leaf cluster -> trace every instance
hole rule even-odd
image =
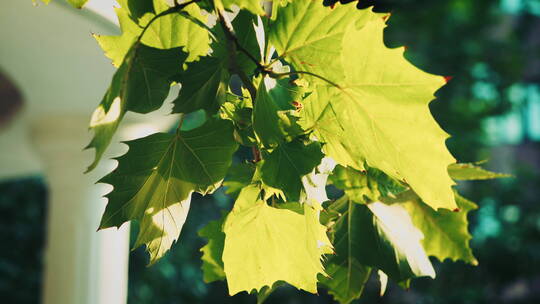
[[[148,113],[161,108],[172,84],[182,85],[172,110],[180,121],[175,133],[158,133],[128,142],[129,152],[117,159],[119,167],[99,181],[113,185],[100,228],[116,227],[133,220],[139,221],[140,229],[136,244],[146,246],[152,264],[161,258],[178,239],[189,211],[192,193],[209,194],[225,184],[227,193],[236,200],[233,208],[219,220],[210,223],[198,233],[209,241],[201,250],[205,281],[226,280],[231,295],[244,291],[256,293],[262,302],[274,289],[286,283],[313,293],[323,286],[341,303],[348,303],[361,296],[363,286],[371,274],[377,271],[384,287],[388,279],[408,287],[412,278],[436,275],[429,256],[478,264],[469,247],[467,212],[478,207],[453,190],[456,181],[505,177],[471,164],[458,164],[444,145],[448,136],[432,117],[428,105],[444,82],[444,78],[421,71],[403,57],[404,48],[388,49],[382,41],[388,15],[346,4],[351,1],[277,0],[263,3],[258,0],[215,0],[169,1],[120,0],[116,10],[122,31],[120,36],[94,36],[117,70],[109,87],[89,124],[95,135],[88,147],[97,152],[89,171],[96,167],[127,112]],[[191,130],[182,129],[183,118],[198,111],[205,112],[205,123]],[[240,145],[252,149],[251,161],[233,163],[233,157]],[[329,201],[326,192],[328,185],[339,189],[342,197]],[[79,8],[86,2],[67,0]]]

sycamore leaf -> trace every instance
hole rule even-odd
[[[448,172],[451,177],[455,180],[482,180],[500,178],[504,178],[511,177],[511,175],[507,174],[492,172],[482,168],[473,163],[458,163],[456,164],[451,164],[448,168]]]
[[[95,168],[109,144],[123,117],[127,111],[146,113],[159,109],[169,92],[172,78],[181,68],[186,56],[180,49],[158,50],[138,43],[132,48],[124,61],[114,75],[110,86],[97,109],[93,113],[89,127],[94,131],[94,136],[87,148],[96,148],[96,154],[93,163],[88,167],[88,171]]]
[[[264,15],[265,13],[260,0],[215,0],[214,3],[217,9],[224,9],[229,10],[236,6],[241,9],[246,9],[254,14],[259,15]]]
[[[84,5],[88,0],[65,0],[74,7],[79,9],[83,7]],[[51,0],[41,0],[42,2],[46,4],[50,3]],[[37,0],[33,0],[34,3]]]
[[[252,102],[250,98],[246,96],[242,97],[229,93],[227,96],[226,101],[220,106],[219,114],[221,118],[231,120],[235,126],[235,139],[241,144],[247,146],[255,146],[257,142],[252,125]]]
[[[313,143],[306,145],[300,140],[296,140],[291,142],[281,144],[265,157],[261,169],[261,174],[262,180],[266,185],[283,190],[285,195],[289,201],[299,201],[302,188],[302,178],[310,173],[314,168],[320,164],[324,154],[321,152],[319,143]]]
[[[232,165],[229,170],[223,184],[226,188],[225,193],[229,195],[234,198],[238,196],[240,192],[243,188],[248,186],[252,181],[255,170],[255,165],[250,163],[241,163]]]
[[[199,250],[204,254],[201,259],[202,261],[203,281],[207,283],[225,279],[225,273],[223,269],[223,265],[222,256],[225,238],[225,235],[222,230],[222,227],[225,220],[225,215],[221,219],[210,222],[204,227],[198,231],[198,236],[208,239],[208,243]]]
[[[154,8],[153,1],[145,0],[146,1],[120,0],[116,0],[120,6],[122,8],[127,11],[129,15],[132,19],[136,21],[143,16],[148,13],[153,14],[154,12]]]
[[[272,99],[277,103],[278,107],[282,110],[295,110],[296,108],[293,103],[299,103],[303,98],[306,92],[306,88],[301,87],[296,85],[295,82],[287,78],[283,79],[274,80],[274,86],[268,92]],[[265,79],[268,80],[268,78]]]
[[[336,253],[334,263],[340,265],[344,262],[347,268],[353,267],[355,263],[380,269],[395,281],[400,282],[409,278],[425,276],[435,277],[435,272],[421,244],[422,234],[413,224],[410,217],[404,208],[398,204],[388,205],[378,202],[367,204],[358,204],[345,196],[329,207],[341,213],[341,217],[336,221],[334,231],[334,246]]]
[[[242,291],[250,292],[254,289],[260,292],[264,286],[271,287],[276,281],[284,281],[296,287],[313,293],[317,292],[317,274],[324,273],[323,266],[321,261],[323,252],[328,254],[330,243],[326,235],[326,228],[319,223],[317,211],[304,203],[304,215],[290,210],[274,208],[269,206],[260,199],[260,190],[257,186],[253,185],[243,189],[224,225],[225,241],[224,251],[222,256],[230,294],[233,295]]]
[[[177,79],[182,85],[182,89],[178,97],[174,102],[173,113],[188,113],[200,109],[204,109],[210,112],[215,112],[226,99],[230,79],[229,66],[230,64],[228,51],[222,42],[226,39],[219,25],[216,30],[218,39],[220,43],[216,42],[211,45],[213,52],[211,56],[203,57],[198,61],[188,64],[187,70],[180,72]],[[245,11],[240,11],[232,22],[239,43],[244,49],[253,54],[257,59],[258,47],[253,26],[253,15]],[[236,52],[238,66],[249,75],[251,75],[256,65],[241,52]]]
[[[379,18],[381,15],[365,10],[360,11],[352,10],[348,7],[339,5],[333,9],[323,6],[320,0],[305,0],[301,1],[293,1],[285,7],[280,7],[275,11],[279,18],[269,24],[269,41],[274,46],[280,57],[285,59],[294,66],[297,71],[309,71],[323,77],[335,80],[341,80],[344,76],[343,69],[340,64],[330,64],[340,60],[343,36],[351,24],[361,25],[374,18]]]
[[[180,47],[188,54],[186,61],[189,62],[197,59],[201,56],[207,55],[209,51],[210,37],[206,29],[200,25],[192,21],[183,14],[173,13],[159,18],[152,23],[142,38],[141,42],[148,46],[161,49],[168,49]],[[110,36],[94,35],[106,56],[110,58],[115,66],[120,66],[124,60],[124,58],[132,46],[136,42],[144,27],[153,17],[169,8],[167,4],[161,0],[154,0],[154,13],[147,13],[140,19],[138,23],[131,18],[129,8],[121,7],[115,9],[118,17],[122,33],[120,36]],[[199,7],[195,5],[189,5],[183,9],[183,11],[202,23],[206,22],[206,17],[202,16]]]
[[[382,172],[373,168],[368,168],[364,173],[349,167],[337,166],[330,177],[332,184],[346,193],[348,197],[355,201],[363,201],[367,198],[368,201],[377,201],[384,197],[391,197],[398,193],[405,191],[407,188],[397,181],[391,178]]]
[[[88,0],[67,0],[67,2],[71,4],[73,7],[78,8],[79,8],[79,9],[83,7]]]
[[[210,120],[200,127],[189,131],[181,131],[174,134],[157,133],[137,140],[127,142],[130,151],[118,159],[118,167],[99,182],[111,184],[115,189],[107,195],[108,203],[99,228],[119,227],[125,222],[132,220],[140,220],[140,230],[136,245],[146,244],[147,250],[150,254],[150,265],[162,257],[178,237],[189,207],[189,199],[193,191],[203,194],[214,191],[221,183],[230,165],[237,146],[232,137],[232,127],[230,123],[222,120]]]
[[[320,276],[319,282],[328,289],[328,293],[332,295],[335,300],[342,304],[346,304],[350,303],[361,296],[365,285],[371,273],[371,268],[360,264],[354,259],[342,259],[338,262],[335,257],[331,257],[325,265],[325,270],[329,277]]]
[[[254,26],[256,19],[254,15],[244,10],[240,10],[232,22],[232,26],[239,45],[250,54],[259,62],[261,59]],[[225,42],[227,39],[225,34],[221,26],[217,25],[213,29],[217,37],[217,42],[212,44],[212,55],[223,60],[225,67],[229,67],[231,56]],[[237,66],[249,76],[253,75],[254,70],[256,67],[255,63],[241,51],[236,50],[235,57]]]
[[[187,70],[183,71],[179,74],[177,79],[182,85],[179,95],[174,102],[173,113],[189,113],[203,108],[209,112],[215,112],[224,101],[226,97],[229,80],[230,76],[227,69],[222,64],[220,59],[212,57],[202,57],[199,61],[188,64]]]
[[[350,166],[362,171],[364,162],[371,167],[377,168],[393,178],[407,183],[432,208],[456,209],[456,205],[451,187],[454,183],[447,173],[447,166],[456,162],[445,146],[445,141],[448,136],[437,124],[431,115],[428,104],[434,98],[433,93],[445,83],[442,77],[429,74],[418,69],[403,58],[403,49],[387,49],[383,42],[384,21],[380,18],[375,18],[358,29],[351,26],[342,38],[341,63],[327,62],[329,66],[341,67],[344,77],[340,74],[327,76],[339,86],[318,85],[305,101],[301,124],[306,129],[312,129],[316,138],[325,143],[325,153],[342,165]]]
[[[271,294],[274,291],[278,288],[286,284],[286,283],[282,281],[277,281],[279,282],[274,283],[272,287],[266,287],[268,286],[263,287],[261,291],[257,292],[256,291],[257,300],[257,304],[263,304],[265,301]]]
[[[303,132],[296,122],[297,118],[288,113],[289,111],[281,109],[276,102],[268,92],[264,81],[261,81],[259,85],[253,111],[253,128],[256,135],[265,147],[272,147],[282,143],[290,141],[295,137]]]
[[[469,245],[469,241],[472,237],[468,231],[468,225],[467,216],[468,212],[477,208],[475,204],[456,194],[456,201],[459,208],[459,212],[444,210],[435,211],[424,203],[418,198],[414,199],[410,199],[402,203],[403,207],[407,210],[415,226],[423,232],[424,237],[422,243],[428,255],[437,257],[441,262],[448,258],[454,261],[461,260],[467,263],[474,265],[478,264]]]

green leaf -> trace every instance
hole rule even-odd
[[[325,270],[329,277],[320,276],[320,283],[328,289],[328,293],[332,295],[335,300],[342,304],[346,304],[350,303],[354,300],[360,298],[364,289],[364,286],[368,279],[371,273],[371,268],[360,264],[354,259],[342,259],[338,262],[336,258],[331,257],[325,266]]]
[[[230,165],[237,146],[232,137],[232,127],[230,123],[222,120],[210,120],[200,127],[189,131],[181,131],[174,134],[157,133],[147,137],[127,142],[130,151],[118,159],[119,165],[114,171],[100,180],[100,182],[111,184],[115,189],[107,195],[108,203],[99,228],[119,227],[125,222],[132,220],[140,220],[140,231],[136,243],[136,247],[145,243],[150,256],[151,265],[166,253],[178,237],[189,208],[189,200],[192,192],[207,193],[212,192],[219,187]]]
[[[148,13],[153,14],[154,10],[153,1],[145,0],[146,1],[132,0],[116,0],[120,6],[122,8],[127,11],[129,16],[136,21]]]
[[[258,61],[261,61],[259,47],[256,36],[254,25],[256,17],[248,11],[240,10],[232,22],[233,29],[239,45],[250,54]],[[222,59],[225,67],[231,67],[230,59],[234,58],[240,70],[244,71],[249,76],[253,75],[256,67],[255,63],[247,56],[242,52],[238,50],[231,55],[227,46],[227,38],[220,25],[218,24],[213,29],[217,38],[217,42],[212,45],[212,56]]]
[[[279,282],[275,282],[271,288],[266,286],[262,288],[262,290],[261,291],[256,293],[257,297],[257,304],[263,304],[265,301],[271,294],[274,291],[278,288],[286,284],[286,283],[282,281],[277,281]]]
[[[339,163],[360,170],[364,169],[364,162],[371,167],[377,168],[393,178],[407,183],[432,208],[456,209],[456,205],[452,190],[453,180],[448,176],[447,167],[456,161],[446,148],[445,140],[449,137],[438,125],[431,115],[428,104],[434,98],[433,93],[445,83],[442,77],[429,74],[418,69],[403,58],[403,48],[389,50],[384,44],[383,39],[384,21],[380,18],[375,18],[358,29],[351,26],[342,38],[341,63],[327,62],[328,66],[342,67],[343,74],[326,75],[339,86],[321,85],[314,88],[314,92],[306,98],[301,123],[305,129],[313,129],[315,137],[325,143],[325,153]]]
[[[252,125],[252,118],[253,112],[251,99],[247,96],[242,97],[229,93],[227,96],[227,101],[223,103],[219,111],[220,118],[231,120],[235,126],[235,139],[241,144],[245,146],[255,146],[257,142]]]
[[[214,5],[219,9],[223,9],[230,10],[234,5],[241,9],[246,9],[254,14],[259,15],[264,15],[265,13],[260,0],[215,0]]]
[[[333,244],[336,252],[335,264],[345,263],[347,268],[351,268],[356,264],[374,267],[383,271],[395,281],[400,282],[409,278],[425,276],[435,277],[435,272],[421,244],[422,234],[413,224],[410,217],[404,207],[398,204],[388,205],[378,202],[367,204],[361,204],[354,202],[345,196],[329,207],[342,214],[335,224],[334,240]]]
[[[218,220],[213,221],[207,224],[206,226],[199,230],[198,235],[201,237],[208,239],[208,243],[199,250],[204,254],[201,259],[202,261],[203,281],[207,283],[225,279],[225,273],[223,267],[222,255],[224,246],[225,236],[222,230],[222,227],[226,217],[224,216]]]
[[[344,76],[343,68],[339,62],[342,50],[342,43],[345,32],[354,22],[358,27],[374,18],[381,16],[366,10],[357,11],[345,6],[339,5],[334,8],[324,7],[320,0],[305,0],[303,1],[293,1],[285,7],[278,8],[276,14],[280,17],[270,24],[268,36],[270,43],[274,45],[279,56],[292,64],[297,71],[308,71],[333,80],[341,80]]]
[[[151,24],[141,40],[142,43],[148,46],[161,49],[168,49],[180,47],[188,54],[186,61],[188,62],[196,60],[201,56],[207,55],[209,51],[210,37],[206,29],[190,20],[184,14],[174,13],[160,17]],[[120,36],[110,36],[94,35],[99,44],[105,53],[105,55],[113,61],[113,65],[120,66],[129,50],[136,41],[142,32],[144,27],[153,17],[169,8],[162,0],[154,0],[154,13],[147,13],[137,23],[130,17],[128,8],[122,7],[115,9],[118,17],[122,33]],[[199,8],[195,5],[189,5],[182,10],[192,17],[204,23],[206,22],[206,17],[202,15]]]
[[[96,148],[96,154],[93,163],[88,167],[88,171],[95,168],[109,144],[126,112],[131,111],[139,113],[147,113],[159,109],[169,92],[172,78],[181,68],[186,56],[180,49],[160,50],[137,43],[133,48],[114,75],[110,86],[100,104],[94,112],[91,119],[90,127],[94,132],[94,136],[87,148]]]
[[[68,4],[69,3],[74,7],[79,9],[83,7],[86,3],[89,0],[67,0]]]
[[[74,7],[79,9],[83,7],[84,5],[88,0],[65,0]],[[50,3],[51,0],[41,0],[42,2],[46,4]],[[34,3],[38,0],[32,0]]]
[[[392,197],[396,194],[405,191],[407,188],[397,181],[391,178],[382,172],[373,168],[368,168],[364,173],[348,167],[337,166],[330,178],[333,185],[342,190],[344,190],[348,197],[355,201],[363,201],[367,198],[368,201],[377,201],[384,197]]]
[[[492,172],[482,168],[473,163],[458,163],[452,164],[448,167],[448,172],[451,177],[455,180],[482,180],[491,179],[512,177],[512,175],[500,173]]]
[[[468,231],[468,225],[467,216],[468,212],[478,208],[475,204],[456,194],[456,201],[459,208],[459,212],[455,212],[442,209],[437,212],[422,202],[419,198],[408,200],[402,204],[409,214],[415,226],[422,231],[424,237],[422,244],[428,255],[437,257],[441,262],[448,258],[454,261],[460,260],[476,266],[478,262],[475,258],[469,245],[469,241],[472,237]]]
[[[302,189],[302,178],[311,172],[316,166],[320,164],[324,154],[321,152],[319,143],[312,143],[305,145],[301,140],[296,140],[291,142],[282,144],[276,147],[271,153],[264,157],[264,162],[261,168],[261,174],[262,180],[266,185],[283,190],[285,195],[289,201],[299,201]]]
[[[199,61],[188,64],[187,70],[181,72],[177,79],[182,85],[178,98],[174,102],[173,113],[189,113],[200,109],[204,109],[211,113],[216,111],[225,100],[230,76],[226,68],[222,64],[220,59],[212,57],[202,57]]]
[[[265,81],[261,80],[257,92],[257,96],[254,104],[253,115],[253,129],[258,138],[265,147],[273,147],[279,144],[290,141],[303,132],[296,122],[297,118],[293,116],[286,110],[281,109],[276,101],[271,96],[268,92],[265,83]]]
[[[231,166],[228,172],[223,184],[226,188],[225,193],[229,195],[234,198],[237,198],[241,190],[246,187],[251,183],[255,170],[255,165],[248,163],[239,163]]]
[[[296,287],[313,293],[317,291],[317,274],[324,273],[323,266],[321,262],[322,254],[328,253],[330,244],[326,234],[326,228],[319,223],[316,210],[304,203],[304,214],[299,214],[291,210],[272,208],[260,199],[260,189],[253,184],[242,191],[224,225],[224,231],[226,236],[223,257],[224,267],[231,296],[242,291],[250,292],[254,289],[260,292],[264,286],[271,287],[276,281],[284,281]]]

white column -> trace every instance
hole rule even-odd
[[[56,117],[50,116],[31,123],[31,139],[41,159],[49,191],[47,223],[47,235],[44,266],[43,304],[125,304],[127,295],[128,260],[129,248],[129,227],[127,223],[120,229],[113,228],[96,232],[107,200],[102,197],[111,186],[94,183],[112,168],[112,160],[108,165],[100,166],[89,174],[83,174],[87,165],[91,163],[94,151],[82,151],[83,147],[89,142],[91,133],[87,131],[88,116],[64,115]]]

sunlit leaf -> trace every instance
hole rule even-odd
[[[108,203],[99,228],[119,227],[124,223],[135,219],[140,221],[140,229],[136,246],[145,244],[150,255],[150,264],[154,263],[165,254],[178,237],[186,217],[192,192],[210,193],[219,187],[230,165],[237,146],[232,137],[232,128],[229,122],[211,120],[201,127],[188,131],[181,131],[174,134],[157,133],[143,138],[127,142],[130,151],[118,159],[119,165],[114,171],[99,181],[110,184],[115,188],[107,195]]]
[[[260,290],[266,286],[271,287],[276,281],[284,281],[296,287],[313,293],[317,292],[317,274],[324,273],[322,262],[322,254],[328,252],[329,241],[326,236],[326,228],[319,223],[316,210],[304,203],[304,214],[299,214],[291,210],[272,208],[260,199],[260,190],[255,186],[249,186],[242,191],[226,221],[224,231],[226,236],[223,259],[230,295],[243,291]]]
[[[448,167],[448,171],[451,177],[455,180],[481,180],[512,177],[508,174],[492,172],[472,163],[460,163],[458,164],[452,164]]]
[[[159,109],[169,92],[172,78],[181,68],[186,56],[180,49],[159,50],[139,44],[132,48],[129,54],[114,75],[110,86],[97,109],[93,113],[89,127],[94,131],[94,136],[87,148],[95,148],[96,154],[93,163],[89,166],[88,171],[95,168],[109,144],[121,121],[127,111],[146,113]]]

